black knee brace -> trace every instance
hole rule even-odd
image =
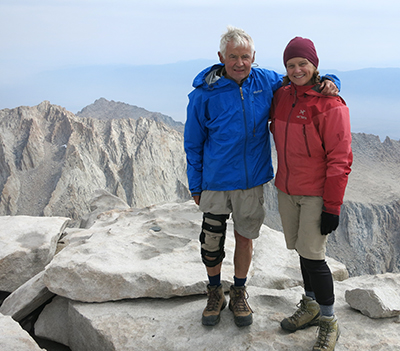
[[[206,233],[203,231],[205,230],[209,232],[217,234],[222,234],[219,243],[219,249],[216,251],[209,251],[201,248],[201,254],[203,263],[208,267],[214,267],[220,263],[224,259],[225,255],[224,246],[226,231],[226,221],[229,217],[229,215],[216,215],[209,213],[204,213],[203,216],[202,231],[199,238],[201,244],[205,244],[205,239]],[[220,225],[213,225],[208,222],[207,219],[211,219],[220,223]],[[216,258],[213,260],[206,259],[207,257]]]

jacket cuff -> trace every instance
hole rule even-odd
[[[331,214],[338,215],[339,217],[340,213],[340,209],[342,208],[338,207],[328,207],[324,205],[323,208],[323,212],[326,212]]]

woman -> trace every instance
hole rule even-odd
[[[290,317],[284,319],[281,323],[282,328],[291,332],[313,325],[320,325],[319,334],[313,350],[334,350],[336,342],[340,334],[337,319],[334,313],[334,291],[332,274],[325,260],[327,234],[336,229],[339,223],[340,210],[352,162],[351,137],[349,111],[344,101],[340,97],[322,95],[319,91],[318,57],[313,42],[308,39],[297,37],[290,41],[284,52],[284,62],[287,73],[282,86],[275,94],[271,111],[271,131],[274,136],[278,158],[278,168],[275,181],[278,192],[279,210],[288,249],[295,249],[299,255],[305,292],[299,304],[299,309]]]

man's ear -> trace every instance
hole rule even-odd
[[[254,51],[253,56],[252,63],[256,62],[255,61],[255,57],[256,51]]]
[[[218,52],[218,54],[220,62],[224,64],[225,62],[225,60],[221,52]]]

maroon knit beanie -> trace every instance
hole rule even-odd
[[[296,37],[290,41],[286,47],[284,51],[283,59],[285,68],[288,60],[295,57],[300,57],[305,58],[311,62],[317,69],[319,61],[315,47],[313,43],[310,39],[300,37]]]

